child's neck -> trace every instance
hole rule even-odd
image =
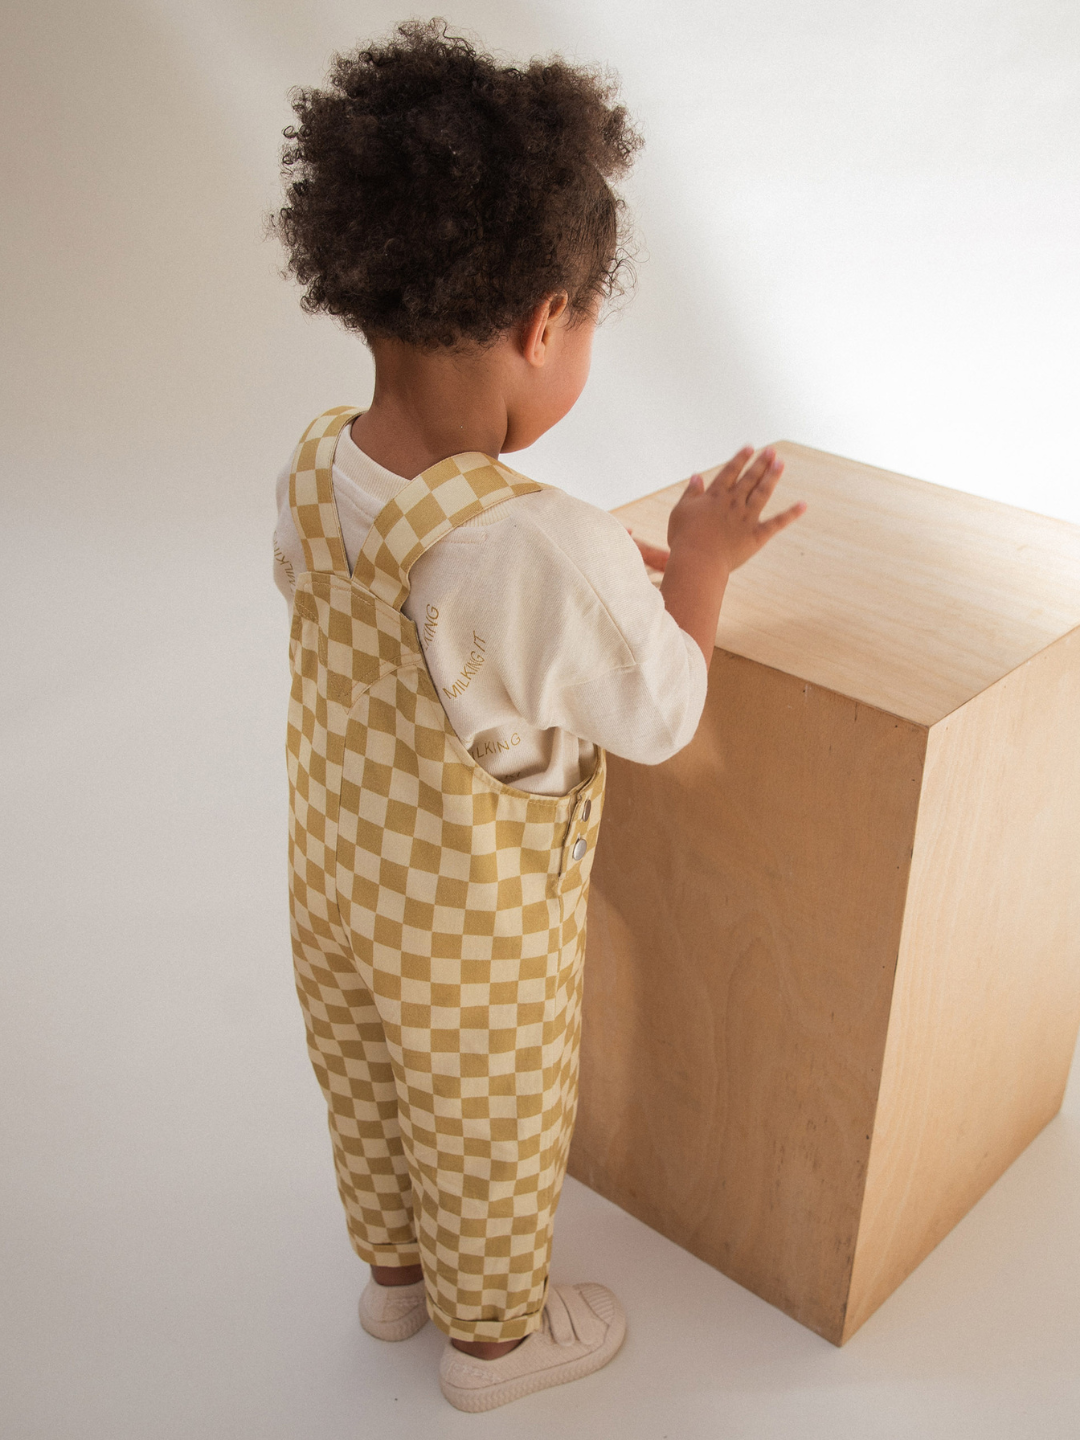
[[[513,362],[503,342],[465,353],[425,352],[397,341],[375,340],[371,346],[377,368],[372,406],[352,424],[352,438],[372,460],[398,475],[411,478],[447,456],[467,451],[480,451],[496,457],[504,450],[509,425],[507,389]]]

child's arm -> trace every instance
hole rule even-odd
[[[702,477],[695,473],[670,515],[668,529],[669,556],[660,589],[667,611],[698,644],[708,665],[712,657],[721,603],[730,573],[759,551],[768,540],[806,511],[803,501],[762,523],[760,516],[783,471],[783,464],[769,447],[749,464],[753,451],[747,446],[729,461],[706,489]]]

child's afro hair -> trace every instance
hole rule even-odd
[[[302,303],[308,312],[328,312],[365,337],[391,337],[422,348],[486,344],[515,325],[548,295],[566,291],[571,318],[594,313],[604,299],[617,291],[628,261],[622,235],[623,203],[607,183],[627,170],[640,141],[623,106],[614,103],[614,80],[555,58],[517,68],[501,65],[435,20],[400,24],[389,39],[334,58],[327,88],[298,90],[291,97],[298,122],[285,130],[286,202],[273,223],[289,254],[289,269],[306,288]]]

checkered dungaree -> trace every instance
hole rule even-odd
[[[497,781],[470,757],[453,731],[426,668],[415,626],[401,611],[414,561],[451,530],[489,507],[541,488],[486,456],[471,452],[440,462],[407,485],[377,516],[350,577],[332,490],[331,466],[338,433],[359,411],[339,408],[316,419],[296,449],[289,496],[307,567],[296,586],[290,645],[292,680],[287,743],[290,786],[290,894],[296,975],[312,1061],[327,1100],[338,1181],[354,1249],[369,1264],[423,1266],[430,1315],[449,1336],[469,1340],[511,1340],[537,1329],[545,1298],[552,1229],[576,1108],[582,969],[588,883],[602,807],[606,767],[602,751],[593,775],[564,797],[534,796]]]

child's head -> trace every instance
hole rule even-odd
[[[622,204],[607,182],[625,171],[639,142],[623,107],[613,103],[614,84],[593,72],[556,60],[532,62],[524,68],[501,66],[435,21],[399,25],[390,41],[335,58],[328,89],[300,91],[293,99],[298,123],[287,130],[284,163],[289,186],[276,226],[290,253],[290,269],[306,287],[303,303],[308,311],[330,313],[371,341],[390,340],[423,350],[484,346],[510,331],[549,297],[562,297],[566,320],[593,319],[626,262],[620,235]]]

